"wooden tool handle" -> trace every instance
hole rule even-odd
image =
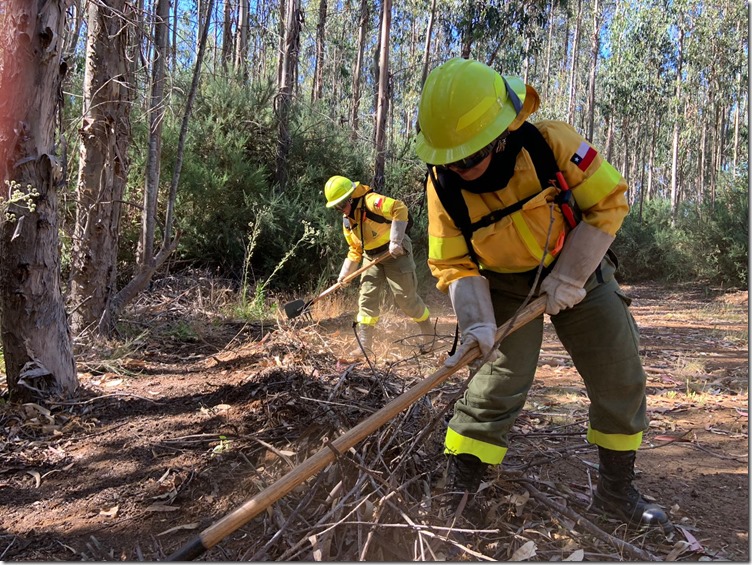
[[[341,281],[333,285],[308,302],[307,306],[310,306],[317,301],[350,282],[355,278],[371,267],[381,262],[390,256],[390,252],[386,252],[376,257],[370,262],[361,266],[355,271],[346,277]]]

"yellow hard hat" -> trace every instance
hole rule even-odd
[[[354,182],[343,176],[334,175],[325,183],[324,194],[327,200],[326,208],[330,208],[335,206],[346,200],[355,190],[360,183],[358,182]]]
[[[515,130],[539,107],[538,93],[518,76],[502,76],[492,68],[480,62],[461,58],[453,58],[432,70],[427,79],[422,91],[418,116],[420,131],[417,137],[416,152],[421,159],[427,163],[439,165],[454,162],[469,156],[486,146],[507,129]]]

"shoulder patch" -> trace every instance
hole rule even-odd
[[[379,196],[375,201],[373,205],[375,209],[381,209],[384,203],[385,199],[383,196]]]
[[[570,161],[576,165],[581,170],[585,172],[597,154],[597,151],[586,142],[582,142],[575,154],[571,157]]]

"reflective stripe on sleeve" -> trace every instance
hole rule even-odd
[[[611,164],[604,160],[596,172],[577,186],[572,189],[572,193],[580,209],[585,210],[589,209],[611,193],[621,180],[622,176]]]
[[[384,198],[384,202],[381,207],[381,211],[385,217],[392,218],[392,209],[394,205],[395,201],[394,199],[388,197]]]
[[[462,235],[451,237],[443,238],[429,235],[428,240],[428,258],[436,260],[442,260],[463,257],[468,254],[468,250],[466,242]]]
[[[482,462],[494,465],[501,463],[507,451],[507,447],[498,446],[463,436],[448,427],[445,439],[445,454],[454,454],[467,453],[477,456]]]

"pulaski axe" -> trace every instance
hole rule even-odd
[[[294,318],[306,312],[316,302],[331,293],[347,284],[372,266],[379,263],[390,256],[390,252],[385,252],[359,268],[341,281],[331,286],[315,297],[307,301],[299,299],[286,303],[283,308],[288,319]]]

